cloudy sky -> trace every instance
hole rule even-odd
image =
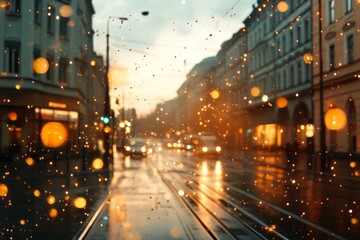
[[[196,63],[207,57],[216,55],[222,43],[228,39],[243,26],[243,21],[251,11],[254,0],[122,0],[93,0],[95,11],[93,22],[95,51],[105,57],[106,41],[106,27],[109,16],[118,17],[125,17],[129,20],[121,22],[117,19],[110,19],[109,23],[110,43],[110,67],[116,75],[111,87],[111,96],[118,98],[122,102],[124,92],[126,108],[135,107],[139,116],[143,116],[154,110],[157,104],[176,97],[176,91],[186,79],[186,75]],[[148,16],[144,16],[143,12],[148,12]]]

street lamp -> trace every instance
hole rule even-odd
[[[322,46],[322,4],[321,0],[318,0],[318,18],[319,40],[319,88],[320,116],[320,151],[321,169],[322,171],[326,171],[327,165],[326,153],[327,149],[326,144],[326,134],[324,114],[324,110],[323,81],[323,67]]]
[[[109,85],[109,75],[108,77],[109,69],[109,23],[110,19],[116,19],[121,20],[121,23],[129,19],[122,17],[117,17],[109,16],[107,20],[107,24],[106,45],[106,57],[105,86],[104,107],[104,118],[106,119],[110,119],[111,113],[110,106]],[[109,164],[113,157],[112,155],[112,151],[110,151],[110,131],[105,131],[103,132],[104,136],[104,168],[107,169],[109,168]]]

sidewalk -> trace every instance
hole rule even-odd
[[[313,154],[308,154],[303,151],[296,153],[292,160],[288,157],[284,151],[276,150],[247,150],[245,151],[234,151],[227,153],[228,156],[235,159],[240,159],[259,164],[277,167],[290,170],[301,171],[308,171],[317,173],[321,174],[345,177],[358,178],[360,179],[360,162],[353,160],[349,160],[345,158],[337,157],[331,157],[329,165],[327,171],[322,172],[321,167],[320,156],[315,153]]]

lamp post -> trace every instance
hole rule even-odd
[[[110,105],[109,86],[109,56],[109,23],[110,19],[117,19],[121,20],[121,23],[129,19],[122,17],[117,17],[109,16],[107,20],[107,24],[106,45],[106,57],[105,82],[105,86],[104,107],[104,116],[109,119],[110,119],[111,113]],[[112,151],[110,151],[110,131],[105,130],[103,134],[104,134],[104,168],[107,169],[109,168],[109,164],[112,158]]]
[[[319,119],[320,117],[320,155],[321,167],[321,171],[326,171],[327,164],[326,153],[327,149],[326,148],[326,133],[324,115],[324,108],[323,83],[323,67],[322,46],[322,1],[318,0],[318,18],[319,40],[319,97],[320,107],[319,105],[320,114]]]

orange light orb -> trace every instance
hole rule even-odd
[[[8,188],[5,184],[1,183],[0,184],[0,197],[6,197],[8,192]]]
[[[303,57],[304,62],[307,64],[311,64],[313,60],[313,57],[311,53],[305,53]]]
[[[63,17],[67,18],[71,16],[73,12],[73,10],[71,6],[67,5],[63,5],[59,10],[60,15]]]
[[[257,87],[253,87],[250,92],[253,97],[256,97],[260,95],[260,89]]]
[[[55,203],[56,200],[54,196],[50,195],[46,198],[47,203],[51,205]]]
[[[102,169],[104,165],[104,164],[103,160],[99,158],[95,158],[92,163],[92,167],[95,169]]]
[[[51,218],[56,218],[58,216],[58,212],[55,208],[51,208],[49,211],[49,213],[48,213]]]
[[[105,126],[104,129],[105,134],[106,133],[110,133],[111,131],[111,127],[109,126]]]
[[[278,11],[282,12],[286,12],[289,8],[288,4],[286,4],[288,3],[284,1],[280,1],[277,5],[277,7]]]
[[[26,164],[30,166],[33,166],[35,163],[34,159],[30,157],[27,157],[25,160]]]
[[[26,223],[27,222],[23,219],[22,219],[19,221],[21,225],[25,225]]]
[[[37,189],[36,188],[33,192],[34,196],[36,197],[40,197],[41,196],[41,192]]]
[[[49,67],[49,63],[47,59],[42,57],[35,59],[33,63],[33,68],[36,73],[40,74],[44,74],[48,71]]]
[[[9,1],[10,0],[0,0],[0,8],[5,8],[10,4]]]
[[[44,145],[48,147],[55,148],[62,146],[67,140],[68,133],[66,127],[62,124],[58,122],[47,122],[43,127],[41,131],[41,139]]]
[[[216,99],[218,99],[220,96],[220,94],[218,90],[214,90],[210,92],[210,94],[211,98]]]
[[[325,116],[325,121],[326,127],[330,130],[339,130],[345,127],[345,126],[347,122],[347,118],[345,112],[339,108],[331,108],[333,109],[329,109]]]
[[[87,203],[85,198],[81,197],[77,197],[74,201],[74,206],[77,208],[83,208],[85,207]]]
[[[283,97],[279,97],[276,101],[277,106],[280,108],[285,108],[287,106],[288,102],[288,101],[287,99]]]
[[[10,112],[9,112],[7,116],[8,116],[9,120],[14,121],[16,121],[18,118],[18,116],[16,112],[12,111]]]

